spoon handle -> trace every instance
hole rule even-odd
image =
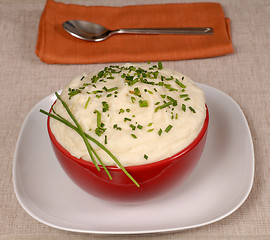
[[[211,34],[213,33],[213,29],[209,27],[205,27],[203,28],[149,28],[123,29],[118,29],[114,31],[114,33],[133,34]]]

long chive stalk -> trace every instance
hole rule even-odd
[[[76,125],[77,127],[78,132],[83,139],[85,143],[89,154],[92,161],[96,167],[99,172],[100,170],[100,169],[95,160],[93,154],[94,153],[97,158],[105,170],[105,171],[110,179],[111,180],[112,178],[109,172],[106,167],[101,160],[92,147],[86,138],[85,134],[80,125],[76,119],[71,112],[68,106],[67,105],[61,98],[57,92],[54,93],[61,102],[65,108],[69,115],[72,119]]]
[[[40,112],[49,116],[61,122],[75,130],[79,135],[80,133],[78,129],[78,128],[71,123],[60,115],[55,112],[53,108],[52,109],[52,110],[56,115],[51,114],[41,109],[40,108]],[[111,175],[108,170],[104,164],[101,160],[97,153],[95,151],[89,143],[90,150],[94,153],[94,154],[97,158],[107,174],[109,177],[111,181],[112,179]],[[91,154],[92,155],[91,159],[93,160],[93,155]],[[98,170],[100,170],[99,168]]]
[[[89,145],[91,150],[94,154],[104,169],[108,176],[111,181],[112,179],[111,175],[106,167],[96,152],[91,145],[90,143]],[[64,121],[68,122],[70,127],[72,126],[72,128],[76,131],[77,131],[78,134],[80,134],[77,128],[73,125],[60,115],[56,113],[53,107],[52,106],[52,111],[55,115],[59,117],[61,119],[56,119],[58,120],[62,119],[63,120],[62,122]],[[41,112],[47,114],[45,115],[49,115],[44,110],[40,110]],[[91,153],[90,157],[93,161],[93,156]],[[53,117],[52,115],[51,117]]]
[[[140,186],[137,182],[128,172],[119,161],[104,145],[99,142],[94,138],[85,133],[85,135],[88,139],[92,141],[108,154],[116,163],[119,167],[131,180],[137,187],[141,187]],[[73,129],[78,133],[80,133],[79,132],[76,126],[75,126],[67,120],[61,117],[61,118],[55,115],[49,113],[41,109],[40,108],[40,112],[53,118],[63,123],[69,127]],[[106,168],[107,167],[103,168],[106,169]]]
[[[131,180],[137,187],[141,187],[140,186],[137,182],[128,172],[119,161],[104,145],[99,142],[94,138],[87,134],[81,129],[81,131],[79,129],[67,120],[58,114],[57,115],[53,109],[53,111],[56,115],[49,113],[41,109],[40,108],[40,112],[53,118],[63,123],[69,127],[73,129],[79,134],[81,135],[81,132],[82,131],[84,136],[93,142],[108,154],[115,162],[119,167]],[[92,147],[86,139],[87,144],[88,142],[89,150],[92,151],[98,159],[101,164],[107,173],[111,180],[111,176],[108,171],[106,167],[98,156],[95,152]],[[76,121],[72,120],[76,123],[77,122],[74,116],[71,114],[75,120]],[[66,103],[64,101],[59,99],[63,104],[63,102]],[[60,96],[56,93],[58,96],[58,97]],[[67,107],[69,109],[67,105],[65,104]]]
[[[85,144],[92,160],[94,164],[98,170],[99,172],[100,170],[100,169],[95,160],[92,154],[91,149],[89,142],[88,142],[84,132],[81,127],[77,120],[76,119],[71,112],[69,108],[65,102],[61,99],[60,95],[56,92],[55,93],[56,97],[59,99],[69,115],[76,125],[80,135],[82,137]]]

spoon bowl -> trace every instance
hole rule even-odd
[[[80,39],[90,41],[102,41],[115,34],[213,34],[213,29],[209,27],[197,28],[137,28],[121,29],[111,30],[101,25],[91,22],[79,20],[70,20],[63,23],[63,27],[65,31],[66,31],[73,36]]]

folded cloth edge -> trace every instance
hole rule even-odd
[[[198,56],[186,57],[171,57],[160,56],[162,57],[156,56],[150,56],[144,59],[133,59],[129,57],[123,56],[122,60],[118,58],[115,61],[109,58],[108,60],[104,59],[90,59],[86,61],[84,60],[76,59],[76,61],[72,60],[66,60],[62,61],[58,59],[54,59],[47,56],[46,53],[47,36],[46,27],[46,16],[48,7],[52,4],[61,4],[71,6],[89,7],[90,6],[85,6],[72,4],[68,4],[56,2],[53,0],[47,0],[45,7],[40,19],[39,28],[35,53],[39,57],[42,62],[53,64],[85,64],[94,63],[117,62],[125,62],[129,61],[134,62],[157,61],[183,60],[190,59],[207,58],[211,57],[215,57],[225,55],[234,52],[232,45],[226,48],[226,53],[221,53],[218,55],[207,55],[203,57]],[[231,42],[231,37],[230,18],[224,18],[228,37]],[[137,6],[141,6],[139,5],[133,5],[129,7]],[[168,5],[166,4],[156,4],[159,5]],[[143,6],[148,6],[146,5],[140,5]],[[128,7],[127,5],[123,7]],[[64,59],[62,56],[62,60]],[[152,5],[147,5],[150,6]]]

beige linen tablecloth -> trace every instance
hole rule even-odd
[[[75,233],[58,230],[40,223],[28,215],[19,204],[14,193],[12,179],[13,158],[18,135],[23,122],[27,114],[36,103],[56,90],[60,89],[73,76],[103,67],[103,64],[81,65],[48,65],[41,62],[35,54],[35,47],[39,21],[45,1],[27,0],[0,0],[0,95],[1,101],[0,129],[1,133],[0,138],[0,239],[68,239],[166,239],[170,240],[179,239],[270,239],[270,190],[269,177],[270,163],[269,159],[270,151],[269,143],[270,139],[270,92],[269,88],[270,76],[270,24],[270,0],[229,0],[219,1],[222,5],[226,14],[232,21],[232,39],[235,50],[233,54],[221,57],[195,60],[165,62],[164,65],[184,73],[189,76],[197,82],[201,82],[219,89],[235,99],[244,112],[250,127],[254,145],[256,166],[254,183],[251,193],[243,205],[235,212],[224,219],[213,224],[194,229],[169,233],[125,236],[84,234]],[[135,4],[168,3],[164,0],[126,0],[111,1],[107,0],[77,1],[72,2],[87,4],[117,6]],[[185,2],[172,0],[169,2]]]

